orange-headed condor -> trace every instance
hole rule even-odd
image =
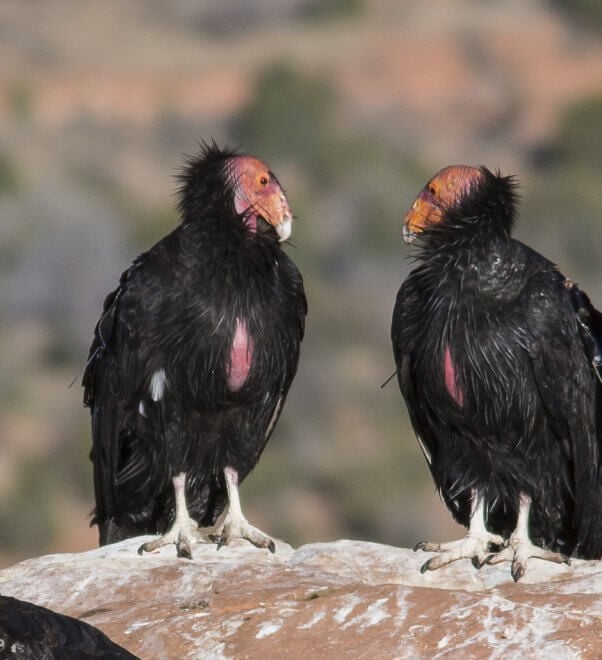
[[[586,294],[561,274],[553,263],[511,236],[517,204],[515,179],[494,174],[484,167],[450,166],[438,172],[418,195],[406,217],[402,234],[407,243],[416,240],[418,264],[399,289],[392,321],[392,340],[400,389],[406,401],[412,423],[438,489],[456,521],[469,528],[465,539],[448,543],[421,542],[414,548],[441,553],[425,562],[421,571],[433,570],[461,558],[471,558],[476,566],[510,560],[515,581],[524,575],[529,556],[563,563],[572,554],[584,558],[599,558],[602,553],[602,491],[600,487],[602,340],[602,316],[592,305]]]
[[[256,464],[276,424],[298,365],[306,308],[302,276],[280,246],[289,237],[293,218],[285,192],[273,172],[261,160],[212,145],[204,145],[199,156],[189,158],[180,176],[179,206],[181,224],[136,260],[121,277],[118,288],[107,296],[95,334],[83,380],[85,404],[91,408],[93,443],[91,458],[93,463],[96,507],[93,522],[99,526],[100,545],[141,534],[156,533],[162,536],[140,548],[141,553],[174,542],[179,556],[190,557],[192,543],[203,541],[225,543],[237,536],[274,551],[274,541],[247,522],[240,507],[239,486]]]

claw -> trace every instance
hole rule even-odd
[[[526,571],[526,567],[524,564],[517,562],[512,562],[511,575],[515,583],[519,581],[524,575]]]
[[[464,539],[443,543],[434,543],[423,541],[414,546],[415,551],[420,550],[440,553],[423,564],[420,570],[423,574],[428,570],[435,570],[460,559],[466,558],[471,560],[475,568],[481,568],[492,555],[490,546],[503,544],[503,540],[499,535],[493,534],[485,530],[480,529],[478,533],[469,531]]]
[[[490,553],[484,556],[480,555],[473,556],[471,561],[472,565],[479,571],[484,565],[488,563],[488,559],[494,555]]]
[[[499,552],[488,560],[488,563],[493,565],[507,561],[512,562],[511,569],[511,576],[516,583],[523,578],[527,570],[527,566],[529,558],[537,558],[542,560],[570,565],[570,558],[562,553],[557,553],[533,544],[529,537],[528,522],[530,500],[524,495],[521,501],[516,529],[510,537],[506,546]]]
[[[250,524],[244,516],[240,504],[238,485],[238,475],[236,471],[231,468],[225,468],[224,473],[228,493],[229,505],[227,513],[220,528],[221,534],[218,541],[218,549],[223,545],[227,545],[232,538],[240,538],[245,539],[257,547],[262,548],[267,548],[271,553],[275,552],[275,542],[260,530]]]
[[[560,564],[570,565],[570,558],[562,553],[557,553],[535,545],[528,540],[515,536],[510,538],[509,545],[490,559],[488,563],[493,565],[507,561],[512,562],[511,571],[511,575],[515,582],[521,579],[526,574],[528,559],[535,558]]]
[[[177,555],[178,557],[188,559],[192,559],[192,557],[190,545],[187,539],[180,539],[176,545]]]

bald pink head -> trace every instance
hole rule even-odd
[[[234,191],[235,210],[244,216],[247,224],[251,230],[255,231],[259,216],[274,227],[281,241],[288,239],[291,233],[292,215],[286,196],[278,181],[267,165],[258,159],[250,156],[241,155],[232,157],[229,162],[229,175]]]

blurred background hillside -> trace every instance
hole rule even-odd
[[[96,530],[88,527],[92,501],[89,414],[82,406],[79,382],[67,389],[83,364],[103,299],[132,259],[175,225],[173,174],[200,139],[211,138],[267,159],[286,188],[297,219],[288,251],[304,275],[310,308],[300,368],[279,425],[259,465],[243,486],[243,505],[252,523],[294,544],[348,537],[408,546],[423,538],[447,540],[458,533],[433,488],[426,465],[412,434],[396,383],[379,387],[394,371],[389,339],[390,316],[396,291],[412,264],[401,238],[401,219],[420,187],[440,167],[455,162],[486,165],[521,177],[523,201],[519,237],[554,260],[602,306],[599,256],[602,251],[602,6],[597,0],[456,0],[259,0],[255,2],[179,0],[6,0],[0,4],[0,534],[0,566],[40,553],[87,549],[96,545]]]

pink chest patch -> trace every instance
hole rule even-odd
[[[249,337],[246,323],[237,318],[236,328],[230,352],[230,359],[227,374],[227,381],[229,389],[235,392],[240,390],[244,385],[248,377],[251,368],[253,356],[253,340]]]
[[[448,391],[451,396],[458,405],[462,407],[464,402],[464,395],[462,389],[457,384],[454,364],[451,355],[448,344],[447,346],[446,344],[444,362],[444,368],[445,384]]]

